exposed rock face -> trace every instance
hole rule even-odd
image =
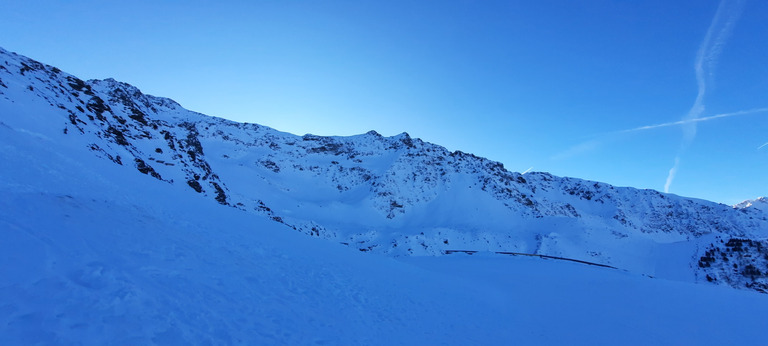
[[[753,289],[763,293],[768,293],[768,241],[737,238],[731,238],[726,240],[721,239],[707,247],[705,252],[698,261],[699,275],[704,277],[708,282],[724,282],[734,287],[744,287]]]

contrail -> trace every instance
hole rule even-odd
[[[728,113],[724,113],[705,117],[701,117],[689,119],[685,119],[673,122],[651,125],[643,126],[631,129],[626,130],[618,131],[618,133],[623,133],[639,131],[648,130],[665,127],[684,125],[712,120],[716,119],[741,115],[745,115],[764,112],[768,112],[768,107],[764,107],[766,108],[761,108],[741,111]]]
[[[533,166],[532,166],[526,170],[525,171],[520,174],[523,175],[529,172],[533,169]]]
[[[665,192],[668,192],[671,184],[677,172],[679,164],[679,158],[678,156],[675,160],[675,164],[674,165],[669,171],[669,172],[664,188]]]
[[[694,67],[698,89],[696,98],[687,115],[681,120],[683,127],[683,140],[676,157],[674,166],[670,169],[665,185],[665,192],[668,192],[679,167],[680,158],[694,140],[697,130],[697,124],[705,108],[704,103],[709,79],[713,79],[715,66],[721,51],[741,11],[743,0],[732,1],[722,0],[719,5],[715,15],[697,52]]]
[[[768,112],[768,107],[760,108],[720,114],[692,119],[685,119],[677,121],[651,125],[642,126],[630,129],[609,132],[597,135],[600,139],[594,139],[582,142],[563,151],[551,157],[550,160],[558,160],[573,157],[595,149],[601,145],[607,139],[615,138],[615,136],[619,134],[643,131],[667,127],[689,125],[687,124],[702,122],[722,118]],[[767,142],[756,149],[759,150],[768,145]],[[671,184],[671,180],[668,176],[666,187]],[[676,162],[679,160],[679,154],[678,156]]]
[[[568,158],[582,154],[593,150],[600,146],[601,143],[602,142],[596,139],[591,139],[593,140],[586,141],[571,147],[564,151],[554,155],[555,156],[550,157],[550,160],[559,160]]]

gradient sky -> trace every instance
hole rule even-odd
[[[258,123],[296,134],[351,135],[375,130],[387,136],[405,132],[428,141],[499,161],[512,171],[533,170],[639,188],[648,188],[730,204],[768,194],[768,111],[768,77],[768,0],[690,1],[591,1],[139,1],[0,1],[0,46],[56,67],[85,79],[110,77],[133,84],[146,93],[172,98],[188,109],[237,121]]]

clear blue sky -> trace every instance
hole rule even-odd
[[[373,129],[387,136],[406,131],[414,137],[499,161],[512,171],[534,170],[628,186],[653,189],[730,204],[768,194],[768,146],[758,148],[768,142],[768,112],[754,112],[690,123],[711,116],[768,107],[768,2],[760,0],[732,1],[587,1],[120,1],[28,1],[0,0],[0,46],[86,78],[113,78],[133,84],[147,93],[173,98],[188,109],[233,120],[258,123],[296,134],[353,135]],[[689,123],[628,132],[619,131],[685,120]],[[698,76],[694,66],[703,66]]]

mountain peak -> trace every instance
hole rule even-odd
[[[746,200],[733,206],[734,208],[741,209],[747,208],[751,208],[761,210],[768,212],[768,197],[760,197],[750,200]]]
[[[107,78],[102,80],[96,79],[87,80],[94,88],[99,88],[116,100],[125,105],[128,105],[137,103],[148,109],[157,112],[159,108],[167,110],[174,110],[182,107],[177,102],[169,98],[153,96],[148,94],[144,94],[140,89],[128,83],[118,81],[112,78]]]

